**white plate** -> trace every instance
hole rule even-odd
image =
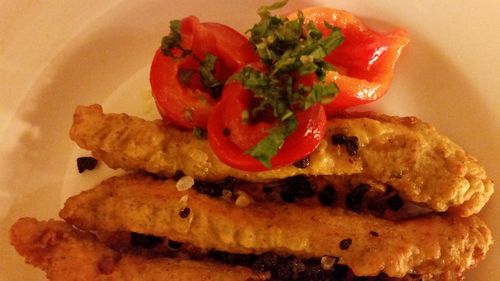
[[[243,32],[258,19],[255,12],[258,6],[271,1],[99,1],[42,1],[28,0],[12,1],[2,0],[0,4],[0,258],[0,280],[16,281],[25,280],[44,280],[42,272],[26,265],[8,243],[8,228],[18,217],[33,216],[40,219],[55,218],[63,200],[78,189],[87,188],[108,172],[101,168],[95,177],[75,173],[75,155],[81,153],[67,137],[73,108],[79,104],[102,103],[107,111],[121,111],[145,115],[144,96],[149,89],[147,73],[149,63],[162,35],[167,33],[169,20],[193,14],[205,21],[217,21],[233,26]],[[498,53],[500,24],[497,1],[390,1],[304,1],[296,0],[285,8],[285,12],[301,7],[320,5],[333,6],[348,10],[361,17],[371,26],[384,29],[399,26],[409,29],[412,41],[400,60],[392,87],[386,97],[369,107],[389,114],[417,116],[433,124],[479,159],[494,180],[500,181],[500,173],[498,169],[500,138],[500,101],[498,93],[500,86],[500,62]],[[497,243],[490,252],[487,259],[469,274],[469,280],[482,281],[500,280],[500,249]],[[500,214],[500,197],[495,195],[480,215],[486,219],[499,240],[500,224],[493,214]]]

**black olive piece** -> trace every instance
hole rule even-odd
[[[221,197],[224,186],[216,183],[200,181],[197,181],[194,186],[195,190],[200,193],[205,194],[211,197]]]
[[[211,197],[218,197],[222,196],[223,191],[224,189],[231,190],[232,190],[237,182],[238,182],[236,178],[232,177],[226,177],[225,179],[220,181],[214,182],[196,181],[194,187],[196,191],[200,193],[205,194]]]
[[[146,249],[150,249],[153,248],[159,244],[163,243],[163,238],[151,235],[148,235],[132,232],[130,238],[130,242],[132,246],[141,247]]]
[[[188,217],[190,213],[190,208],[188,207],[186,207],[182,209],[179,212],[179,216],[182,218],[186,218]]]
[[[310,259],[304,260],[305,270],[301,272],[299,277],[298,280],[305,281],[328,281],[332,279],[328,276],[331,274],[331,271],[324,271],[322,268],[321,264],[321,260],[317,258],[314,258]]]
[[[396,194],[388,199],[387,200],[386,202],[390,210],[391,209],[393,211],[397,211],[401,209],[403,207],[404,203],[402,199],[399,195]]]
[[[370,185],[366,184],[359,184],[359,185],[355,187],[352,191],[347,194],[345,200],[345,205],[350,209],[356,212],[357,212],[361,211],[363,198],[366,193],[370,189]]]
[[[343,239],[339,244],[339,248],[342,250],[346,250],[350,247],[352,243],[352,239],[350,238],[346,238],[348,239]]]
[[[337,199],[337,195],[336,191],[333,187],[332,185],[326,185],[322,191],[318,193],[318,199],[322,205],[326,206],[330,206],[334,204]]]
[[[176,171],[173,176],[173,179],[177,181],[181,179],[181,178],[185,176],[184,172],[180,170],[176,170]]]
[[[235,177],[233,177],[229,176],[224,179],[221,184],[222,184],[223,189],[225,189],[232,190],[238,181]]]
[[[308,156],[305,157],[297,161],[293,164],[294,166],[300,169],[302,169],[306,168],[310,166],[310,157]]]
[[[92,157],[80,157],[78,158],[77,159],[77,165],[78,171],[79,173],[83,173],[86,170],[92,170],[96,167],[97,163],[97,159],[96,159]]]
[[[297,176],[294,176],[287,179],[286,179],[284,187],[287,191],[292,193],[295,197],[300,198],[305,198],[312,197],[315,195],[314,188],[311,182],[305,176],[301,175]]]
[[[338,281],[346,280],[345,279],[349,271],[349,267],[345,265],[337,264],[335,265],[334,265],[332,274],[333,280]]]
[[[385,273],[381,273],[371,279],[374,281],[389,281],[390,279]]]
[[[278,264],[271,271],[272,277],[285,280],[296,280],[301,272],[305,270],[305,266],[302,260],[292,255],[285,258],[281,258]]]
[[[337,145],[344,145],[347,151],[350,156],[353,156],[357,154],[359,148],[358,139],[356,136],[349,136],[342,134],[333,134],[331,138],[332,144]]]
[[[294,203],[296,202],[296,198],[293,193],[289,192],[285,190],[283,190],[280,192],[280,196],[283,201],[287,203]]]
[[[211,250],[208,254],[209,257],[217,261],[219,261],[228,264],[235,265],[250,266],[256,261],[257,257],[256,255],[252,254],[236,254],[224,252],[216,250]]]
[[[178,249],[182,247],[183,243],[172,240],[168,240],[168,247],[172,249]]]
[[[268,186],[263,186],[262,190],[263,192],[268,194],[273,192],[273,188]]]
[[[262,272],[271,270],[274,267],[278,264],[279,260],[279,259],[278,255],[272,252],[267,252],[257,257],[256,261],[253,263],[252,268],[258,272]]]

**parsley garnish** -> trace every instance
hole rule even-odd
[[[275,156],[283,144],[285,139],[297,129],[297,121],[292,109],[306,110],[318,102],[326,103],[332,101],[338,91],[337,86],[333,83],[326,84],[324,80],[326,72],[334,68],[322,59],[342,43],[344,38],[339,29],[325,22],[325,26],[332,31],[328,36],[323,36],[322,32],[312,23],[305,24],[302,12],[298,12],[297,19],[293,20],[271,14],[271,10],[277,9],[286,5],[288,1],[284,0],[271,5],[261,7],[258,12],[261,20],[250,29],[250,40],[261,60],[269,69],[268,73],[260,72],[247,65],[237,77],[247,90],[251,90],[254,94],[254,105],[246,115],[245,122],[257,121],[261,116],[268,116],[270,112],[277,121],[277,126],[271,129],[268,136],[262,140],[255,146],[246,152],[258,160],[268,168],[271,168],[270,160]],[[320,81],[310,86],[299,85],[295,90],[296,74],[303,76],[314,72],[318,76]]]

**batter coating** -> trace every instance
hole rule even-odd
[[[234,169],[219,161],[210,148],[208,141],[196,138],[190,131],[184,131],[164,125],[161,120],[149,121],[123,114],[103,114],[101,105],[77,106],[70,136],[81,147],[91,151],[95,157],[103,161],[112,168],[122,168],[126,170],[142,170],[171,177],[178,170],[198,180],[219,180],[229,176],[249,181],[260,182],[286,178],[297,174],[312,175],[356,175],[367,182],[389,185],[397,191],[404,200],[423,205],[439,212],[451,211],[461,216],[469,216],[480,211],[493,192],[493,182],[487,178],[484,170],[475,159],[447,138],[441,135],[431,126],[413,117],[402,118],[366,113],[361,115],[329,120],[327,134],[322,144],[310,156],[310,166],[302,169],[290,165],[279,169],[261,172],[250,172]],[[359,148],[356,155],[350,155],[344,146],[332,144],[330,140],[333,134],[340,134],[357,137],[359,141]]]
[[[285,255],[293,254],[300,257],[320,257],[325,255],[340,257],[341,263],[348,265],[357,276],[369,275],[373,276],[383,272],[392,277],[403,277],[408,273],[423,275],[441,275],[445,273],[457,278],[467,269],[483,259],[492,241],[490,231],[478,217],[461,218],[449,216],[428,216],[405,221],[395,222],[343,210],[318,206],[299,206],[295,204],[257,202],[245,207],[237,207],[234,203],[214,199],[191,190],[183,192],[177,191],[174,180],[163,181],[142,175],[128,175],[109,179],[93,189],[68,199],[59,216],[82,229],[112,231],[130,231],[158,236],[165,236],[177,241],[186,242],[205,249],[213,249],[234,253],[260,253],[271,251]]]
[[[93,234],[79,231],[64,222],[56,221],[40,222],[32,218],[23,218],[13,225],[11,231],[11,242],[18,252],[26,258],[26,262],[42,269],[46,272],[48,279],[52,281],[80,281],[84,280],[107,281],[138,281],[147,280],[168,281],[172,280],[181,281],[190,281],[194,280],[207,281],[229,281],[266,280],[246,267],[223,265],[206,261],[202,262],[167,258],[157,258],[126,254],[121,254],[100,243]]]

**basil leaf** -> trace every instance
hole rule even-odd
[[[276,127],[272,128],[268,136],[260,141],[252,148],[245,153],[250,155],[261,162],[266,168],[271,169],[271,159],[276,155],[283,144],[285,140],[285,138],[294,132],[298,126],[297,121],[295,117],[292,112],[292,115],[283,122],[283,125]]]

